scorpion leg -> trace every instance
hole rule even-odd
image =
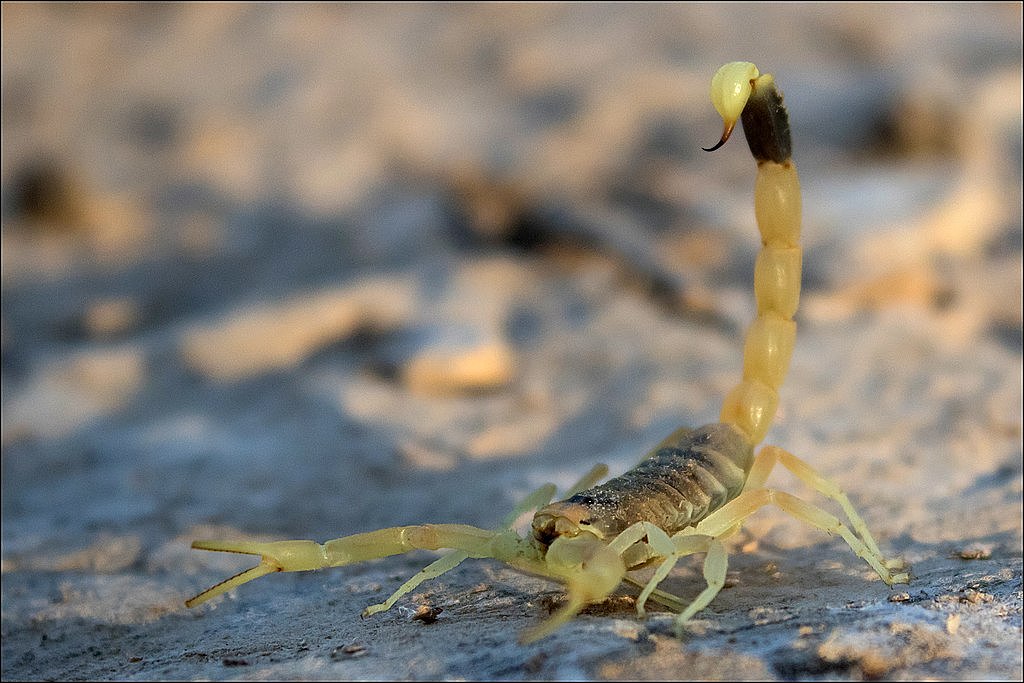
[[[649,522],[638,522],[626,529],[608,544],[609,549],[621,555],[639,545],[646,545],[644,553],[664,558],[645,585],[629,577],[625,577],[628,582],[642,588],[636,604],[638,616],[643,618],[645,614],[645,603],[653,596],[655,600],[680,612],[673,625],[678,634],[683,624],[694,614],[708,605],[723,587],[727,569],[727,556],[724,545],[717,539],[708,535],[692,533],[680,533],[671,538],[660,528]],[[688,606],[677,596],[657,589],[657,587],[671,571],[682,557],[701,552],[706,554],[703,571],[707,586]],[[646,537],[646,544],[640,542]]]
[[[660,589],[655,588],[647,598],[662,605],[670,610],[678,613],[684,610],[687,603],[680,597]],[[625,576],[624,581],[641,590],[646,587],[646,583],[637,580],[629,576]]]
[[[670,604],[680,612],[674,621],[674,630],[677,636],[681,635],[683,625],[695,614],[708,605],[717,595],[724,585],[728,564],[726,548],[719,539],[708,535],[695,533],[679,533],[670,539],[661,529],[648,523],[644,523],[647,527],[647,538],[652,550],[665,557],[641,592],[637,600],[637,612],[640,617],[644,617],[644,607],[646,602],[656,590],[657,585],[667,576],[681,558],[696,553],[706,553],[702,571],[707,585],[691,603],[683,608],[683,601],[676,596],[659,591],[658,600]]]
[[[684,608],[685,604],[682,598],[655,588],[674,565],[675,561],[670,556],[674,551],[674,546],[665,532],[655,525],[648,522],[638,522],[621,532],[608,546],[620,553],[628,566],[634,568],[639,568],[660,556],[666,558],[656,571],[657,580],[653,578],[644,583],[627,574],[622,580],[642,590],[637,600],[637,615],[644,618],[646,600],[652,599],[669,608],[678,612]],[[647,544],[641,542],[645,535],[648,540]]]
[[[619,548],[608,545],[591,533],[585,532],[575,536],[561,536],[555,539],[548,548],[542,562],[510,562],[522,568],[558,580],[566,585],[567,591],[565,604],[547,620],[525,631],[520,639],[523,644],[533,642],[552,633],[572,618],[587,605],[603,600],[619,585],[625,576],[626,568]]]
[[[828,498],[835,501],[842,509],[854,532],[874,555],[890,570],[909,570],[909,566],[900,558],[885,559],[882,553],[862,517],[856,511],[844,491],[833,481],[821,475],[806,462],[781,448],[769,445],[762,448],[757,457],[746,486],[746,490],[763,487],[768,475],[775,464],[779,463],[800,480]]]
[[[309,540],[260,542],[206,540],[193,542],[192,548],[261,556],[259,564],[217,584],[186,601],[187,607],[193,607],[236,587],[270,573],[289,571],[304,571],[352,564],[420,549],[433,550],[450,547],[453,551],[441,557],[404,584],[384,603],[366,608],[365,615],[385,610],[425,580],[439,576],[470,557],[498,559],[528,571],[561,581],[568,586],[568,604],[559,613],[526,634],[525,640],[532,640],[551,633],[586,605],[605,598],[622,579],[625,569],[621,557],[606,548],[596,537],[586,533],[582,538],[558,538],[544,557],[535,546],[508,529],[523,513],[545,505],[555,494],[555,486],[548,484],[535,491],[517,506],[504,520],[502,529],[496,531],[458,524],[435,524],[395,527],[335,539],[322,544]],[[571,488],[585,489],[606,473],[606,468],[598,464]]]
[[[583,490],[591,488],[595,485],[608,474],[608,465],[600,463],[593,467],[565,492],[564,497],[569,497]],[[536,507],[542,507],[542,504]]]
[[[724,586],[727,572],[728,560],[728,555],[724,544],[716,538],[705,537],[700,535],[684,535],[675,541],[678,544],[691,538],[705,539],[706,553],[703,569],[703,575],[707,585],[704,589],[682,613],[678,615],[674,621],[674,629],[676,637],[682,637],[683,625],[695,614],[704,608],[714,599]]]
[[[636,601],[636,608],[638,617],[643,618],[645,614],[645,605],[651,594],[660,583],[674,567],[681,555],[677,554],[677,550],[669,536],[661,528],[649,523],[641,523],[646,527],[648,543],[653,551],[665,558],[657,568],[651,578],[643,588]]]
[[[383,602],[366,607],[361,614],[365,617],[388,610],[402,597],[413,590],[425,581],[438,577],[454,568],[471,556],[466,550],[453,550],[439,558],[423,569],[404,583]],[[554,497],[556,490],[553,484],[545,484],[533,492],[517,505],[513,510],[503,521],[501,529],[509,529],[520,516],[527,512],[544,506]],[[591,473],[598,469],[599,465],[593,469]]]
[[[678,560],[688,555],[704,552],[708,554],[705,559],[704,573],[706,579],[711,575],[717,576],[717,566],[708,551],[716,541],[712,537],[701,534],[678,534],[671,539],[659,530],[663,537],[652,541],[651,546],[665,557],[641,592],[637,600],[637,611],[639,616],[644,616],[644,606],[656,588],[677,564]],[[689,607],[682,609],[683,601],[675,596],[677,611],[681,611],[689,616],[710,602],[721,586],[707,594],[714,581],[708,580],[708,586]]]
[[[857,555],[866,561],[886,584],[909,583],[909,575],[905,572],[894,573],[881,554],[874,551],[835,516],[790,494],[772,489],[762,488],[746,491],[700,522],[695,529],[696,533],[722,538],[735,532],[745,519],[762,507],[773,504],[794,517],[830,534],[839,534]]]
[[[365,617],[388,610],[403,596],[413,590],[425,581],[437,577],[458,566],[463,561],[469,558],[469,553],[462,550],[455,550],[447,553],[424,568],[404,583],[387,598],[384,602],[367,606],[360,615]]]

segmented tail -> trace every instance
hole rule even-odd
[[[799,179],[791,155],[791,140],[787,113],[771,74],[761,75],[752,63],[734,62],[721,67],[712,81],[711,98],[726,124],[721,140],[710,151],[720,148],[731,135],[737,119],[741,119],[750,150],[759,167],[755,187],[755,212],[763,246],[755,265],[754,288],[758,315],[747,332],[744,350],[743,380],[727,394],[720,416],[721,420],[735,425],[748,436],[752,444],[761,442],[770,427],[778,405],[778,392],[787,374],[796,334],[796,325],[793,319],[799,300],[802,253],[800,245],[801,199]]]

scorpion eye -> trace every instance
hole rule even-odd
[[[579,525],[582,526],[590,526],[593,522],[589,519],[579,520]]]

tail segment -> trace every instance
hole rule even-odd
[[[743,380],[727,394],[720,416],[721,420],[735,425],[747,435],[753,445],[762,441],[770,426],[778,405],[778,391],[787,374],[796,334],[796,325],[793,319],[799,299],[802,252],[800,245],[801,195],[797,170],[791,159],[791,140],[787,113],[771,74],[760,75],[753,63],[735,62],[722,67],[713,79],[711,96],[726,125],[723,139],[712,150],[722,145],[734,127],[737,117],[741,118],[748,145],[758,165],[758,173],[755,188],[755,212],[763,246],[755,265],[754,288],[758,315],[748,330],[744,348]]]

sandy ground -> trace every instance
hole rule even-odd
[[[1021,6],[377,5],[4,6],[2,96],[2,674],[4,679],[1022,679],[1022,431]],[[677,425],[710,423],[739,374],[743,329],[753,315],[751,271],[758,246],[751,206],[754,168],[741,139],[708,156],[721,127],[705,93],[715,68],[745,58],[775,74],[789,105],[804,188],[805,276],[797,348],[770,440],[805,458],[845,487],[886,551],[913,564],[913,582],[890,590],[843,544],[769,509],[752,517],[733,543],[727,587],[677,640],[665,610],[637,619],[633,592],[624,588],[541,642],[522,647],[516,636],[558,606],[560,587],[489,560],[471,561],[408,595],[386,614],[358,616],[432,559],[424,552],[320,572],[268,576],[192,611],[183,599],[247,565],[245,558],[189,550],[192,538],[326,538],[400,524],[443,521],[495,526],[519,499],[548,480],[564,488],[597,461],[619,474]],[[689,558],[662,586],[689,599],[701,588],[699,558]],[[810,499],[815,495],[780,471],[772,484]]]

